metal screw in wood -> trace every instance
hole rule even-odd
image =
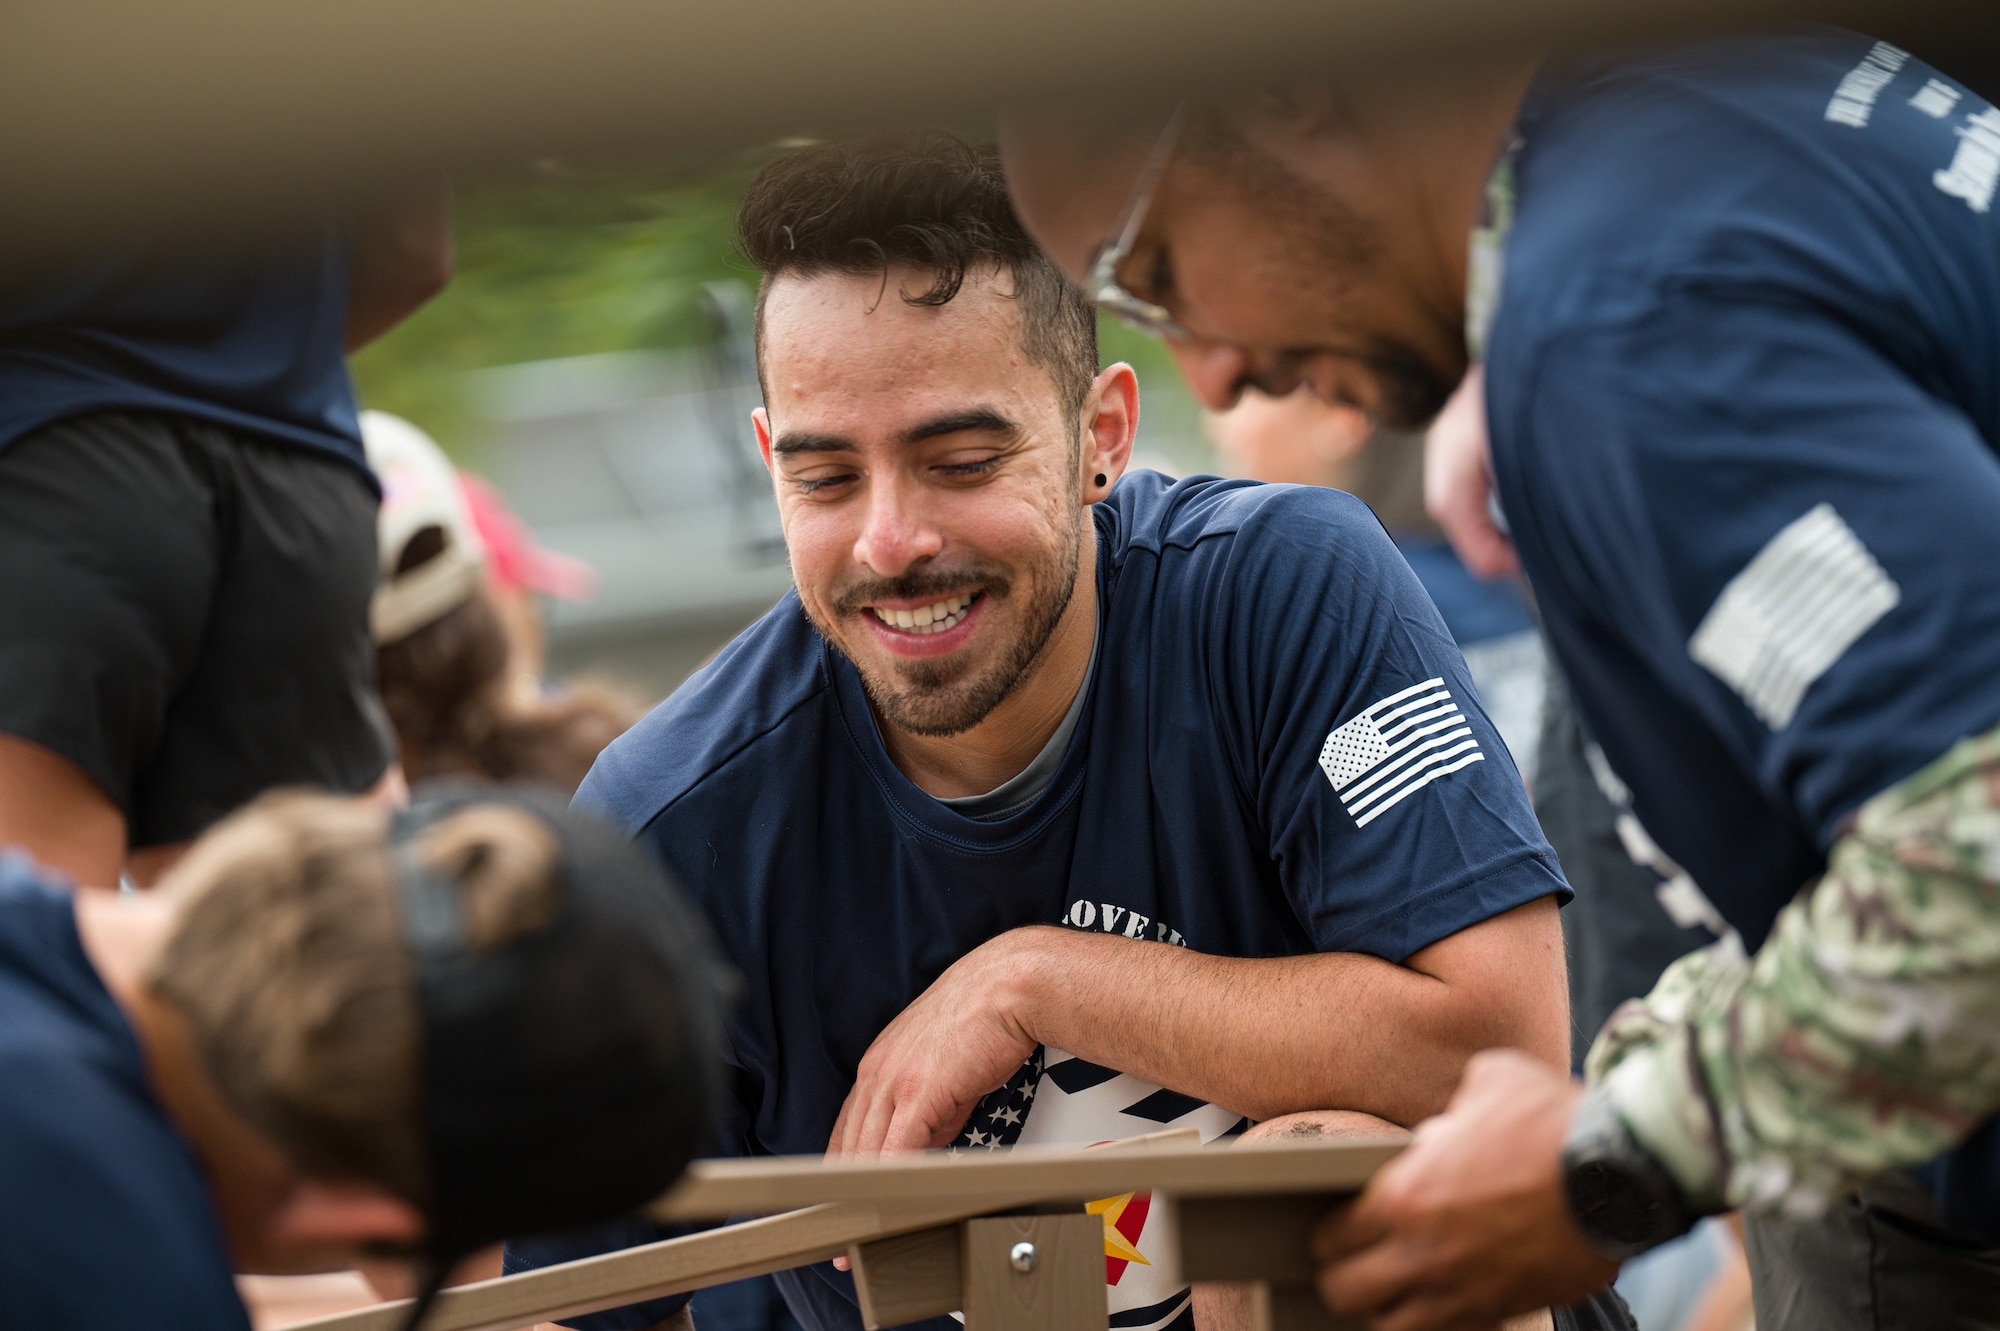
[[[1038,1259],[1037,1249],[1033,1243],[1024,1241],[1012,1246],[1009,1255],[1010,1264],[1013,1270],[1022,1274],[1029,1274],[1035,1270]]]

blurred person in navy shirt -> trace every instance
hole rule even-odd
[[[1584,1287],[1708,1213],[1745,1206],[1760,1328],[1989,1327],[2000,1292],[2000,1063],[1992,1054],[2000,971],[2000,455],[2000,109],[1892,44],[1822,27],[1658,48],[1302,82],[1258,99],[1106,116],[1022,112],[1003,126],[1013,198],[1031,229],[1102,305],[1160,333],[1205,403],[1302,386],[1392,423],[1419,426],[1453,397],[1477,428],[1432,431],[1430,505],[1470,568],[1491,574],[1519,561],[1602,764],[1628,850],[1659,875],[1660,893],[1724,936],[1672,965],[1646,1000],[1619,1009],[1592,1048],[1588,1089],[1502,1053],[1476,1058],[1453,1106],[1325,1234],[1323,1290],[1337,1309],[1415,1328],[1475,1325]]]
[[[299,783],[358,793],[380,782],[391,761],[390,736],[374,691],[367,609],[374,582],[375,483],[364,460],[344,354],[380,335],[442,288],[451,270],[450,208],[441,188],[404,200],[254,234],[172,242],[137,240],[55,262],[0,259],[0,843],[26,846],[46,865],[85,885],[148,880],[209,824],[268,788]]]

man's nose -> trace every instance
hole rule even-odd
[[[1191,389],[1204,407],[1216,411],[1227,411],[1245,388],[1255,386],[1250,357],[1242,349],[1223,343],[1188,339],[1167,344]]]
[[[886,478],[871,484],[863,527],[857,538],[853,552],[856,561],[881,577],[898,577],[916,563],[936,556],[942,549],[942,534],[924,504],[920,488],[901,478]]]

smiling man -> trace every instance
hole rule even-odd
[[[1353,1111],[1404,1126],[1438,1110],[1473,1051],[1503,1044],[1564,1067],[1569,1033],[1556,902],[1567,890],[1440,618],[1368,509],[1332,490],[1124,474],[1139,410],[1131,368],[1098,369],[1093,311],[1018,228],[993,154],[934,134],[796,153],[766,168],[741,207],[743,247],[762,272],[758,353],[767,406],[754,417],[783,519],[797,589],[604,756],[578,798],[657,851],[693,887],[747,983],[733,1032],[735,1152],[848,1154],[1019,1143],[1093,1143],[1183,1125],[1212,1140],[1258,1120],[1270,1131],[1354,1122],[1302,1111]],[[1106,1215],[1107,1278],[1118,1327],[1186,1325],[1190,1296],[1149,1263],[1163,1222],[1140,1197]],[[826,1264],[781,1276],[791,1306],[812,1331],[859,1326],[851,1280]],[[664,1301],[579,1324],[645,1327],[675,1311]],[[577,1253],[576,1242],[517,1246],[514,1268]]]

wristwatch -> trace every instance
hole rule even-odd
[[[1606,1093],[1594,1088],[1579,1104],[1564,1144],[1562,1166],[1565,1193],[1572,1216],[1592,1245],[1606,1257],[1620,1263],[1688,1231],[1700,1216],[1686,1203],[1676,1182],[1634,1138]]]

